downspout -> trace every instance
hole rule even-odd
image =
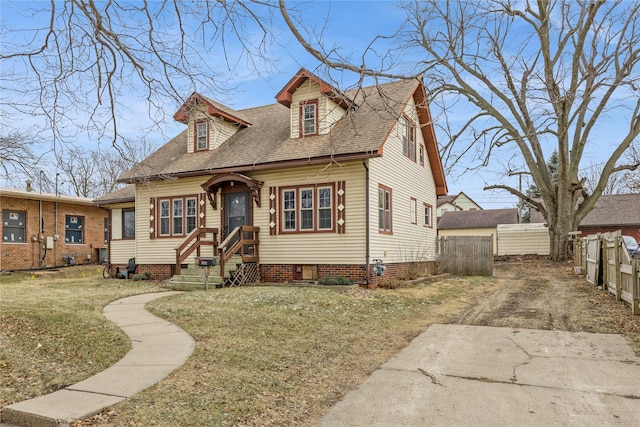
[[[55,219],[54,224],[55,222],[54,231],[54,257],[53,265],[57,267],[57,251],[59,238],[58,231],[58,202],[56,199],[55,206]],[[55,196],[58,197],[60,196]]]
[[[38,235],[39,249],[39,268],[43,267],[42,266],[43,259],[42,248],[44,242],[43,223],[43,214],[42,199],[42,195],[40,195],[39,206],[39,225],[38,227],[39,231]]]
[[[365,229],[366,227],[365,236],[365,243],[366,247],[365,249],[366,281],[366,285],[368,285],[370,280],[370,197],[369,192],[370,182],[369,169],[367,165],[367,160],[363,158],[363,165],[366,171],[365,180]]]

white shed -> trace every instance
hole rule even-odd
[[[528,223],[524,224],[501,224],[497,225],[497,251],[498,255],[523,255],[527,254],[546,255],[550,255],[550,241],[548,229],[543,223]]]

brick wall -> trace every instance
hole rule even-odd
[[[13,270],[34,269],[66,265],[64,256],[68,255],[75,256],[75,264],[86,264],[98,261],[98,249],[106,247],[104,240],[104,221],[108,216],[108,212],[98,207],[60,202],[57,203],[57,222],[56,218],[56,203],[52,201],[42,201],[43,234],[45,239],[40,242],[39,237],[40,202],[37,200],[0,196],[0,204],[2,210],[26,212],[25,243],[9,243],[0,240],[0,270]],[[65,221],[66,215],[84,217],[83,230],[83,242],[79,244],[72,244],[65,242]],[[52,237],[57,233],[59,238],[53,242],[53,248],[45,251],[43,247],[46,243],[46,237]],[[0,221],[0,237],[2,232],[2,221]]]
[[[340,276],[350,278],[359,283],[365,282],[366,278],[366,265],[338,264],[332,264],[330,265],[317,265],[318,278],[333,276]],[[432,261],[426,261],[422,262],[416,262],[385,264],[386,268],[384,274],[384,279],[389,279],[404,278],[415,271],[422,273],[433,273],[436,268],[436,263]],[[266,282],[279,283],[290,282],[294,280],[294,275],[295,265],[291,264],[270,265],[262,264],[260,266],[261,281]],[[373,278],[373,263],[370,268],[370,273]]]
[[[384,275],[384,280],[395,279],[403,279],[416,272],[433,274],[437,266],[435,262],[431,261],[420,262],[385,264],[386,268]],[[351,278],[357,283],[361,283],[365,282],[366,276],[366,269],[364,265],[331,264],[333,265],[317,265],[318,278],[333,276],[339,276]],[[294,272],[296,265],[292,264],[261,264],[260,269],[261,281],[267,283],[286,283],[294,280]],[[137,270],[137,274],[149,273],[152,280],[163,280],[171,278],[173,274],[173,265],[165,264],[139,264]],[[373,281],[373,264],[371,267],[372,281]]]

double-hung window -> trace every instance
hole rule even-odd
[[[307,136],[318,135],[318,104],[317,100],[309,100],[300,103],[300,137]]]
[[[192,230],[196,228],[197,207],[196,198],[186,198],[186,210],[185,214],[186,222],[186,234],[190,233]]]
[[[334,228],[334,208],[333,197],[334,189],[333,185],[324,185],[303,186],[292,188],[283,188],[281,191],[281,203],[282,232],[305,232],[332,231]]]
[[[182,235],[184,230],[183,229],[184,218],[183,213],[183,203],[184,203],[183,199],[173,199],[172,202],[173,206],[173,210],[172,214],[173,218],[173,224],[172,235]]]
[[[415,125],[406,117],[403,116],[398,119],[399,121],[399,126],[400,136],[403,142],[403,154],[407,157],[414,161],[416,160],[416,134]]]
[[[196,122],[196,142],[195,147],[197,151],[208,150],[208,124],[205,120],[204,122]]]
[[[379,218],[379,232],[384,233],[392,233],[392,189],[383,185],[379,185],[379,198],[378,202]]]
[[[189,233],[196,228],[197,219],[197,199],[194,197],[175,197],[168,199],[161,199],[159,202],[160,225],[159,236],[181,236]]]
[[[424,208],[424,226],[428,227],[432,227],[432,206],[426,203],[423,204]]]

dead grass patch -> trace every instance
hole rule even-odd
[[[255,426],[312,425],[348,391],[361,383],[375,370],[435,321],[446,321],[452,312],[463,309],[464,302],[458,303],[462,296],[480,292],[491,280],[458,279],[435,284],[420,284],[397,291],[308,287],[302,288],[262,287],[223,289],[207,292],[199,291],[155,301],[149,307],[154,313],[179,325],[196,339],[196,350],[186,364],[163,381],[113,409],[110,413],[95,419],[92,425],[216,425]]]
[[[0,354],[0,407],[57,390],[88,377],[108,367],[117,361],[128,351],[130,344],[125,334],[102,315],[102,307],[111,301],[130,295],[161,290],[156,284],[102,279],[100,266],[81,266],[52,271],[26,272],[3,275],[0,279],[0,339],[2,343]]]

